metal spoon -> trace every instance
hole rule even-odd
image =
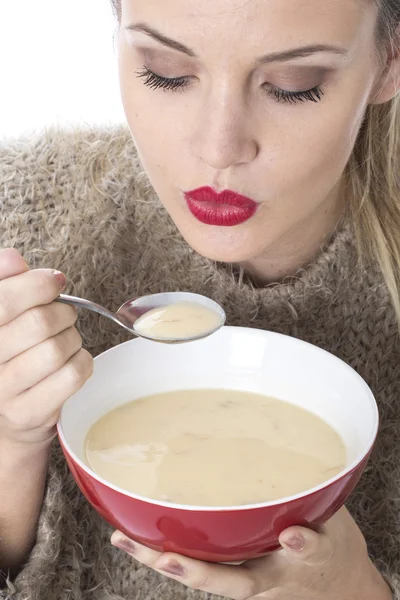
[[[197,340],[207,337],[219,329],[225,324],[226,316],[224,311],[221,306],[212,300],[202,295],[184,292],[169,292],[167,293],[160,293],[129,300],[123,304],[115,314],[100,305],[85,299],[61,294],[57,299],[58,302],[72,305],[78,308],[85,308],[97,313],[110,319],[118,324],[135,336],[142,337],[154,341],[166,343],[182,343]],[[161,307],[183,302],[199,304],[216,312],[220,317],[220,324],[212,330],[196,336],[183,338],[171,339],[158,338],[147,336],[135,330],[135,322],[141,316],[151,310]]]

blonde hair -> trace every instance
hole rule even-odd
[[[377,262],[381,270],[391,298],[400,328],[400,97],[396,96],[391,100],[383,104],[372,104],[368,106],[363,124],[346,170],[346,180],[348,196],[348,210],[354,230],[359,258]],[[380,14],[377,31],[378,49],[384,68],[387,63],[388,52],[394,55],[400,51],[398,26],[400,22],[400,0],[380,0]],[[387,77],[394,77],[389,69]]]
[[[378,262],[390,294],[399,324],[400,324],[400,186],[399,182],[400,170],[400,97],[396,98],[387,103],[368,107],[366,118],[347,168],[348,209],[355,234],[359,258]]]
[[[400,327],[400,99],[398,96],[384,104],[369,106],[345,174],[346,190],[348,197],[347,209],[354,229],[360,261],[367,259],[378,263],[389,291],[398,322]],[[372,0],[379,5],[379,17],[377,27],[377,48],[385,66],[389,52],[400,51],[398,28],[400,23],[400,0]],[[121,19],[121,0],[111,0],[114,13],[117,19]]]

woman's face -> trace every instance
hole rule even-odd
[[[351,0],[123,0],[121,26],[118,39],[121,87],[126,116],[144,166],[159,197],[188,243],[201,254],[217,261],[273,264],[290,255],[297,261],[331,232],[341,211],[340,181],[375,86],[379,67],[375,43],[376,9],[373,2]],[[253,200],[256,204],[237,202],[230,196],[215,198],[207,192],[194,193],[191,201],[185,193],[206,186],[217,192],[230,190]]]

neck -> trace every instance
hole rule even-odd
[[[254,280],[257,285],[265,285],[269,283],[276,283],[287,277],[295,276],[301,268],[306,266],[313,262],[322,249],[331,239],[343,215],[344,209],[343,193],[341,193],[341,186],[337,186],[330,196],[310,215],[305,218],[288,231],[279,239],[262,255],[240,264],[246,273]]]
[[[257,285],[264,285],[278,282],[287,277],[294,276],[302,268],[313,262],[322,249],[331,239],[343,215],[344,209],[343,195],[337,188],[328,199],[317,208],[312,215],[308,215],[304,220],[288,231],[279,239],[262,255],[240,264],[241,268],[254,280]]]

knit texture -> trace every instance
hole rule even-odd
[[[92,299],[116,311],[127,297],[164,291],[186,290],[207,295],[220,303],[227,310],[228,324],[268,329],[298,337],[334,353],[355,368],[372,388],[380,407],[381,425],[375,450],[364,477],[347,505],[367,539],[370,555],[395,588],[396,599],[400,600],[400,349],[397,326],[386,288],[376,264],[358,265],[350,226],[344,227],[320,253],[315,262],[284,282],[258,289],[232,267],[205,259],[188,247],[158,200],[141,168],[129,133],[123,128],[114,129],[60,132],[52,131],[37,138],[0,144],[0,247],[18,247],[31,267],[50,267],[65,271],[69,281],[68,293]],[[37,543],[20,575],[0,595],[8,600],[199,600],[209,596],[200,592],[189,590],[139,565],[110,545],[111,530],[82,497],[67,468],[56,441],[53,448],[47,488],[37,536]],[[129,338],[112,322],[83,310],[79,322],[85,346],[94,356]]]

